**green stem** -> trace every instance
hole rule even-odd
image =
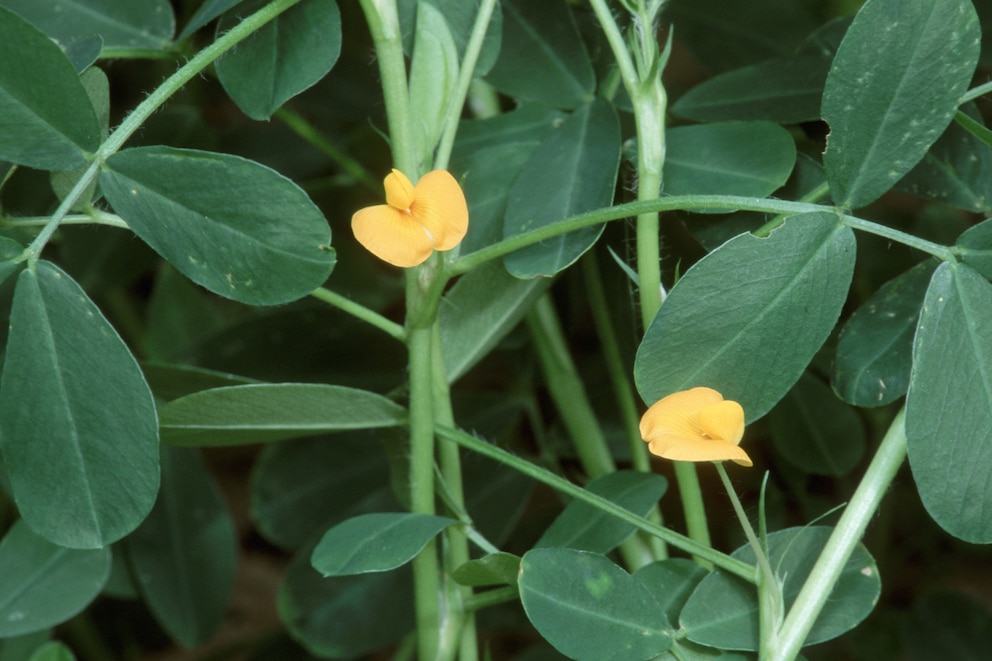
[[[519,591],[516,586],[505,586],[507,587],[497,588],[476,594],[469,600],[465,604],[466,610],[475,611],[483,608],[508,602],[515,601],[519,598]]]
[[[549,294],[543,294],[527,318],[548,387],[557,410],[574,445],[583,468],[589,477],[594,478],[616,471],[616,466],[604,435],[587,396],[583,383],[569,352],[563,331]],[[620,549],[627,565],[632,571],[653,561],[653,554],[637,537],[631,537],[624,541]]]
[[[285,107],[276,110],[275,116],[288,126],[295,133],[312,145],[341,168],[356,181],[369,190],[377,194],[381,194],[382,188],[382,182],[376,178],[356,160],[332,143],[311,124],[301,116]]]
[[[883,495],[891,484],[906,455],[905,407],[896,415],[865,474],[786,616],[778,635],[779,645],[776,655],[769,657],[769,661],[788,661],[796,657],[816,619],[832,592],[851,554],[863,535],[868,523],[877,512]]]
[[[454,419],[446,370],[444,362],[439,322],[435,321],[432,327],[433,402],[435,424],[454,426]],[[460,448],[454,443],[440,438],[438,442],[438,454],[441,474],[447,494],[452,500],[457,513],[465,512],[465,503]],[[473,590],[468,586],[453,586],[460,608],[461,627],[452,631],[453,638],[458,641],[459,655],[459,661],[476,661],[478,657],[478,641],[474,613],[464,611],[464,602],[472,598]],[[445,561],[446,572],[449,576],[457,568],[470,560],[468,541],[465,529],[459,525],[446,530],[447,543]],[[442,640],[440,659],[453,658],[454,645],[445,645]]]
[[[459,75],[454,92],[445,111],[444,126],[434,163],[435,169],[447,169],[461,115],[474,75],[476,65],[497,0],[482,0],[464,54],[459,71]]]
[[[650,457],[645,442],[640,438],[638,408],[628,376],[629,372],[623,360],[616,335],[609,314],[609,307],[604,290],[596,253],[591,251],[582,258],[583,277],[594,322],[613,389],[626,432],[633,468],[643,472],[651,472]],[[655,537],[649,537],[654,559],[664,559],[669,555],[663,541]],[[660,525],[663,521],[659,507],[655,505],[648,514],[648,519]]]
[[[729,497],[742,528],[756,558],[758,571],[759,631],[760,658],[764,659],[776,649],[777,632],[783,618],[784,606],[780,585],[771,567],[765,550],[757,537],[722,463],[716,462],[715,467]]]
[[[823,212],[838,214],[837,207],[775,199],[716,195],[683,195],[679,196],[665,196],[651,200],[640,200],[587,212],[511,237],[459,258],[450,265],[447,271],[449,277],[462,274],[482,264],[515,251],[575,230],[652,211],[715,209],[728,211],[740,210],[789,215]],[[919,250],[945,261],[952,261],[956,258],[952,249],[876,223],[848,215],[840,215],[840,220],[850,227],[886,238]]]
[[[432,330],[429,326],[409,329],[407,342],[409,353],[409,396],[410,454],[409,481],[412,513],[435,514],[434,479],[433,385],[432,348]],[[414,582],[414,595],[418,637],[419,659],[437,659],[440,643],[441,622],[440,589],[441,584],[436,541],[432,540],[413,560]]]
[[[959,99],[958,105],[962,105],[968,102],[986,94],[992,91],[992,82],[988,82],[971,89]]]
[[[410,117],[406,65],[402,48],[402,35],[395,0],[359,0],[367,21],[374,44],[381,77],[392,153],[395,167],[404,173],[415,183],[419,176],[416,160],[415,142],[412,130],[413,124]]]
[[[580,377],[569,352],[560,323],[549,294],[544,294],[538,300],[527,318],[538,356],[552,398],[573,443],[586,474],[593,478],[615,471],[616,467],[602,431],[594,414]]]
[[[755,567],[733,558],[710,547],[702,545],[688,537],[651,522],[596,494],[590,492],[547,470],[484,441],[454,428],[439,427],[435,430],[439,437],[451,440],[472,451],[484,455],[573,498],[579,500],[620,519],[645,532],[663,539],[669,544],[686,552],[709,561],[715,566],[750,583],[755,583]]]
[[[697,471],[693,463],[678,461],[674,461],[673,465],[689,537],[706,546],[711,546],[711,540],[709,532],[705,507]],[[697,556],[695,560],[708,569],[712,567],[703,558]]]
[[[640,438],[638,407],[628,375],[630,371],[622,356],[617,337],[610,319],[610,309],[604,289],[597,256],[593,250],[582,257],[583,281],[604,359],[626,433],[633,467],[637,470],[644,472],[651,472],[650,457],[646,443]]]
[[[399,341],[405,341],[407,333],[404,327],[384,317],[378,313],[342,295],[322,287],[309,292],[311,296],[335,307],[381,330]]]

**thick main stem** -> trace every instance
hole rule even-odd
[[[410,507],[413,513],[435,514],[434,483],[434,456],[432,360],[432,331],[429,326],[408,329],[409,370],[409,387],[410,467],[409,471]],[[417,625],[419,658],[436,660],[440,642],[441,618],[441,591],[436,540],[432,540],[413,560],[415,609]]]
[[[768,656],[768,661],[789,661],[795,658],[838,580],[844,567],[863,535],[868,523],[877,511],[883,495],[892,482],[906,455],[905,407],[896,415],[865,474],[786,616],[778,635],[778,648],[775,654]]]

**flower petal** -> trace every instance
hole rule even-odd
[[[701,409],[723,401],[722,394],[710,388],[699,387],[674,393],[663,398],[651,406],[642,417],[640,424],[640,432],[643,439],[650,442],[657,436],[665,434],[676,434],[687,438],[704,439],[698,420],[698,413]]]
[[[744,432],[744,411],[740,404],[731,400],[725,400],[705,407],[698,411],[698,421],[701,431],[710,438],[726,441],[735,444],[739,444]]]
[[[386,200],[388,204],[396,209],[404,211],[408,211],[413,203],[415,198],[415,187],[406,176],[400,171],[396,169],[392,169],[391,173],[385,177],[383,184],[385,189]]]
[[[438,250],[448,250],[458,245],[465,236],[468,226],[468,210],[464,194],[455,178],[446,170],[434,170],[424,175],[415,186],[414,199],[410,207],[411,213],[415,219],[426,227],[434,239],[434,248]]]
[[[409,214],[399,210],[390,205],[377,205],[359,210],[352,216],[352,229],[356,238],[365,248],[384,261],[399,267],[413,267],[423,262],[433,253],[433,242],[423,227],[413,220]]]
[[[703,461],[718,461],[731,460],[740,465],[749,467],[754,465],[746,452],[737,445],[726,441],[709,439],[699,441],[688,439],[672,434],[664,434],[651,441],[649,445],[649,450],[652,454],[669,460],[698,462]]]

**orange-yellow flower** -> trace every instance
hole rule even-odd
[[[640,424],[641,437],[647,442],[651,453],[670,460],[689,461],[718,461],[731,460],[743,466],[752,466],[752,460],[739,446],[744,430],[744,413],[740,403],[724,399],[720,393],[710,388],[697,387],[668,395],[651,406],[642,417]]]
[[[399,267],[413,267],[423,262],[436,250],[450,250],[460,243],[468,229],[468,208],[463,192],[454,177],[445,170],[434,170],[424,175],[415,186],[401,171],[395,169],[383,179],[387,204],[363,208],[353,215],[352,228],[356,239],[367,249],[382,260]]]

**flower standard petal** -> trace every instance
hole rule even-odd
[[[415,188],[413,201],[410,207],[411,213],[416,220],[427,228],[434,240],[434,248],[438,250],[449,250],[459,244],[465,236],[468,226],[468,210],[464,194],[455,178],[446,170],[434,170],[424,175],[418,182]]]
[[[651,406],[642,417],[640,424],[641,437],[647,440],[664,433],[671,433],[691,437],[700,437],[702,433],[697,420],[697,413],[702,408],[723,401],[722,394],[710,388],[698,387],[668,395]]]
[[[352,216],[352,229],[356,238],[363,246],[377,257],[395,266],[402,267],[413,267],[423,262],[433,253],[433,242],[423,226],[413,220],[410,214],[399,210],[390,205],[377,205],[359,210]]]

